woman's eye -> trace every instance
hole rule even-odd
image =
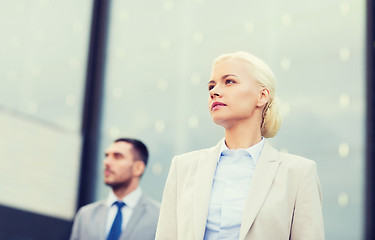
[[[229,79],[225,81],[226,84],[230,84],[235,83],[235,81],[230,79]]]
[[[208,88],[209,91],[213,89],[214,87],[214,85],[209,85]]]

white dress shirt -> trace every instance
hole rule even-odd
[[[112,205],[117,201],[122,201],[126,204],[125,205],[121,210],[122,214],[122,230],[124,230],[132,215],[134,209],[138,203],[139,200],[142,194],[142,190],[138,186],[138,188],[126,196],[122,199],[118,199],[113,192],[111,190],[107,199],[106,204],[107,205],[109,209],[107,217],[106,226],[106,236],[108,235],[111,228],[114,220],[116,216],[118,209],[117,205]]]
[[[229,150],[225,143],[224,139],[221,145],[221,155],[218,161],[212,187],[204,240],[231,239],[238,239],[241,225],[243,208],[248,194],[250,185],[254,172],[256,164],[264,144],[264,138],[260,142],[246,149]]]

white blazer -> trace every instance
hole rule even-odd
[[[315,162],[298,156],[279,152],[270,145],[266,140],[257,164],[252,181],[250,185],[247,199],[244,207],[239,238],[241,240],[285,240],[289,239],[318,240],[324,239],[324,231],[321,202],[321,188],[317,174]],[[164,191],[157,230],[156,239],[161,240],[199,240],[203,239],[207,220],[211,189],[218,159],[220,155],[220,142],[214,147],[192,152],[177,156],[173,158]]]

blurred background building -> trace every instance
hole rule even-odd
[[[149,147],[150,155],[149,165],[141,184],[144,192],[160,202],[172,157],[177,154],[215,145],[223,136],[224,131],[212,122],[207,109],[207,86],[212,60],[220,54],[242,50],[251,52],[266,61],[276,75],[283,119],[283,124],[279,133],[271,142],[279,150],[304,156],[317,162],[323,193],[323,209],[327,239],[365,239],[366,135],[366,32],[366,0],[320,0],[312,1],[290,0],[234,0],[151,0],[147,1],[53,0],[14,0],[0,2],[0,10],[2,35],[0,51],[0,239],[68,239],[75,211],[82,205],[106,197],[109,189],[103,184],[102,163],[105,148],[115,139],[122,136],[139,138]]]

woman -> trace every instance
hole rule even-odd
[[[321,190],[316,170],[316,165],[313,161],[297,156],[279,152],[270,145],[266,139],[275,136],[279,128],[281,121],[278,110],[278,102],[275,96],[275,85],[273,73],[263,61],[248,53],[240,52],[220,56],[214,62],[208,87],[209,93],[208,105],[213,121],[225,129],[225,137],[214,147],[184,154],[174,157],[164,191],[156,237],[161,240],[172,239],[248,239],[261,240],[290,239],[317,240],[324,239],[324,234],[321,204]]]

